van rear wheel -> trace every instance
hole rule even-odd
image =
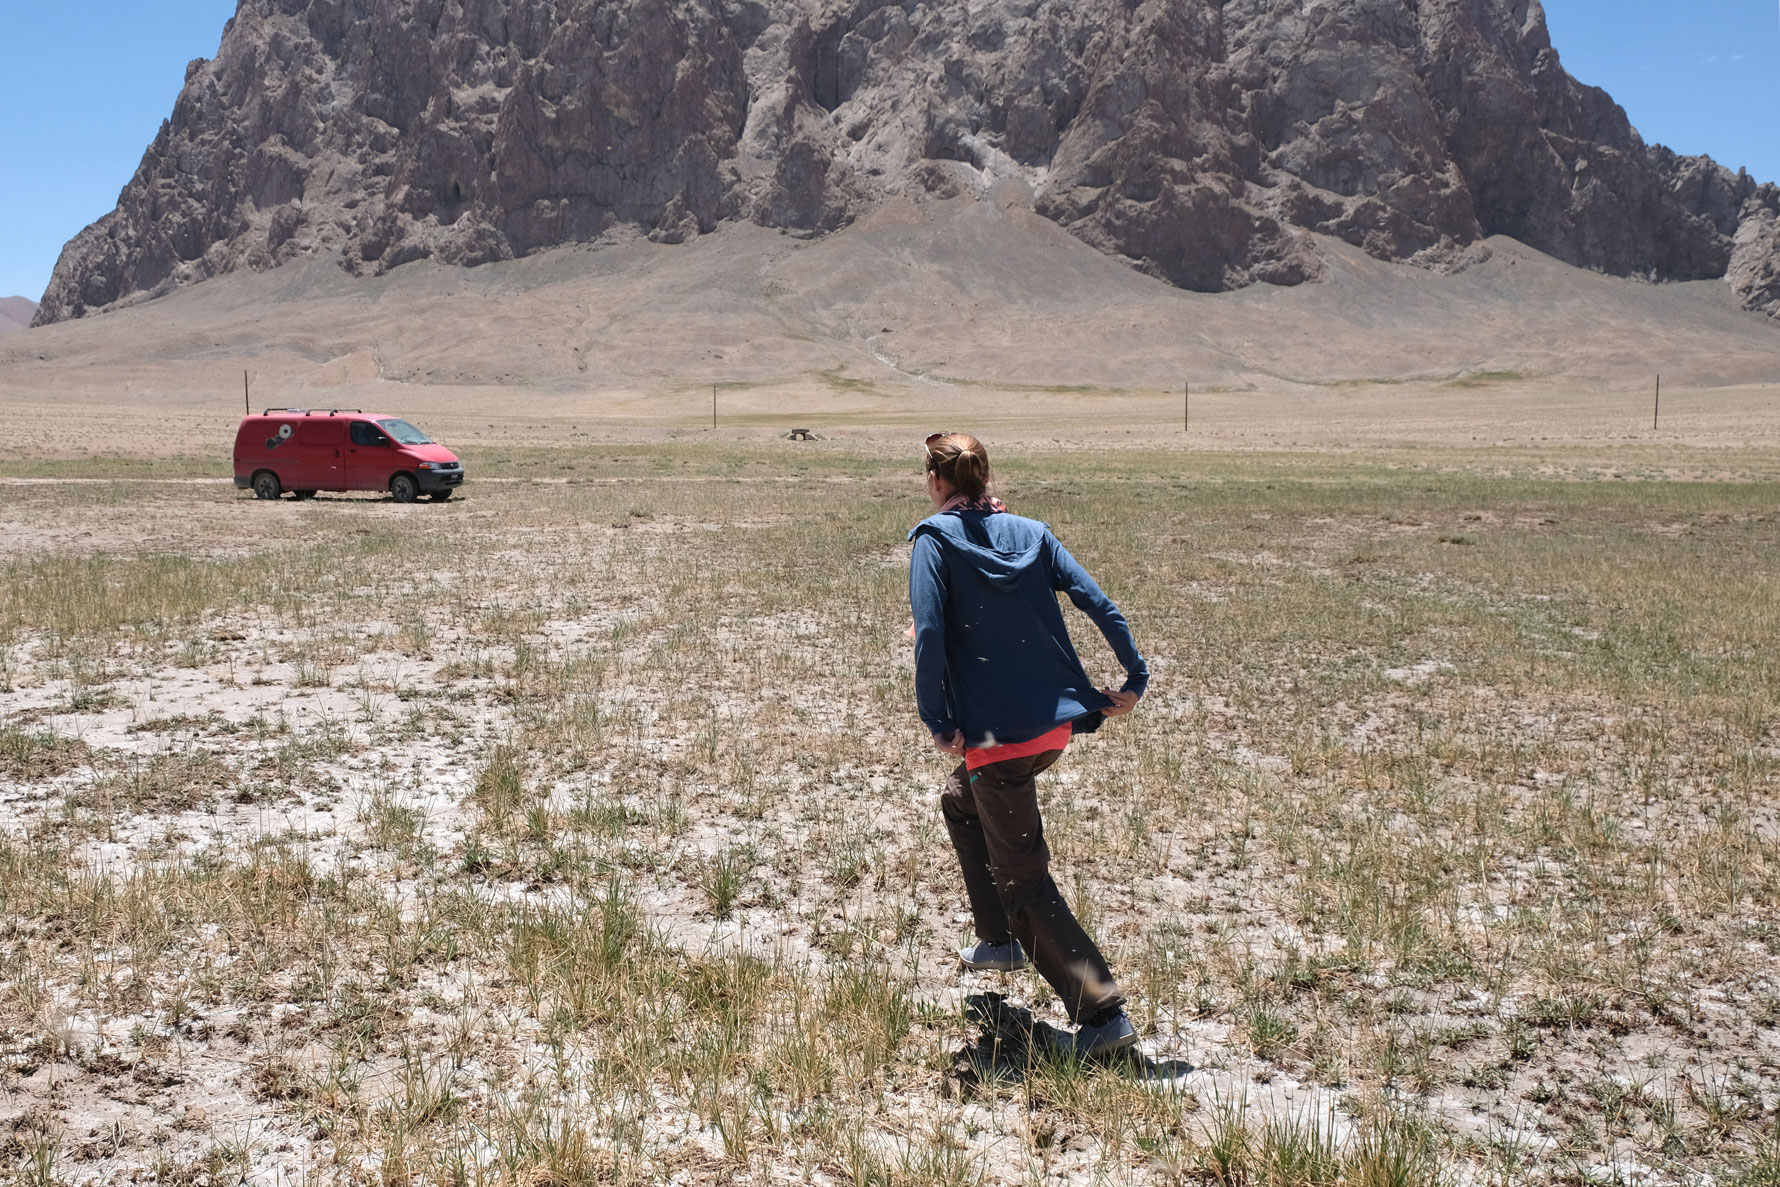
[[[389,489],[396,503],[411,503],[415,501],[419,492],[417,481],[412,476],[405,474],[397,474],[390,480]]]
[[[317,493],[315,490],[297,490],[292,492],[294,498],[298,500],[305,500],[315,498]]]
[[[444,502],[451,499],[453,492],[447,489],[430,492],[429,497],[432,502]]]
[[[281,484],[277,475],[269,471],[261,471],[253,477],[252,488],[257,499],[264,500],[276,500],[282,492]]]

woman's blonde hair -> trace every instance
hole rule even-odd
[[[981,500],[986,494],[991,472],[986,450],[978,438],[962,433],[949,433],[927,442],[926,468],[952,486],[958,494],[971,501]]]

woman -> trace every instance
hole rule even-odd
[[[917,708],[938,749],[962,758],[941,795],[941,808],[959,860],[980,943],[959,953],[966,969],[1026,969],[1028,952],[1078,1027],[1073,1046],[1084,1055],[1118,1050],[1138,1040],[1103,954],[1080,926],[1052,880],[1036,795],[1036,776],[1056,763],[1074,733],[1097,730],[1103,718],[1130,713],[1145,690],[1149,674],[1122,614],[1042,523],[1011,514],[988,494],[989,466],[985,448],[969,434],[941,433],[926,438],[926,491],[937,512],[912,531],[910,599],[914,615]],[[1129,675],[1121,691],[1094,688],[1071,644],[1056,596],[1060,591],[1093,619]]]

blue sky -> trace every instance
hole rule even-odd
[[[1745,166],[1760,181],[1780,182],[1780,105],[1775,80],[1780,77],[1780,5],[1774,0],[1543,0],[1554,43],[1568,71],[1582,82],[1604,88],[1618,101],[1647,142],[1662,143],[1685,154],[1706,153],[1733,170]]]
[[[190,58],[213,55],[234,0],[0,0],[0,74],[9,111],[0,131],[0,295],[40,296],[64,242],[110,209],[163,119],[169,114]],[[1706,152],[1733,168],[1746,165],[1759,179],[1780,181],[1780,117],[1774,79],[1780,76],[1780,7],[1775,0],[1545,0],[1553,37],[1567,67],[1582,81],[1607,88],[1646,137],[1687,153]]]

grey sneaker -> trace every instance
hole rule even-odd
[[[959,957],[964,968],[979,971],[1021,971],[1031,967],[1018,940],[1011,938],[1004,944],[980,942],[973,947],[959,950]]]
[[[1120,1009],[1115,1015],[1099,1023],[1085,1023],[1080,1026],[1073,1037],[1073,1048],[1076,1054],[1084,1056],[1104,1055],[1130,1047],[1137,1043],[1139,1037],[1127,1014]]]

